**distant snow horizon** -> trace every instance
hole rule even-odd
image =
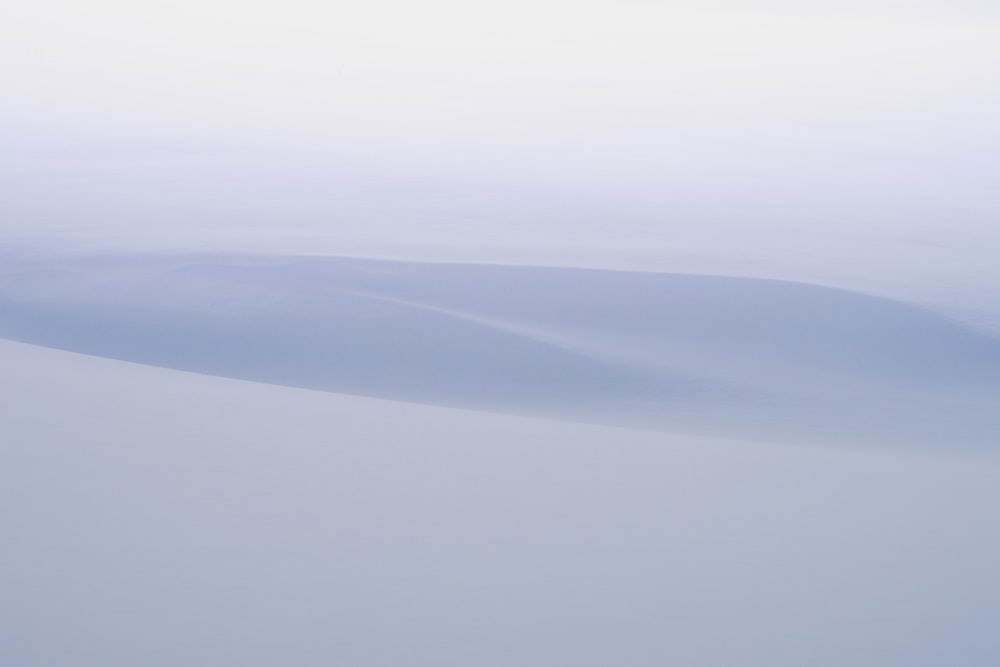
[[[575,266],[784,279],[832,286],[927,305],[1000,333],[997,299],[1000,197],[994,183],[1000,137],[995,120],[1000,111],[1000,26],[993,3],[974,0],[935,5],[897,0],[837,2],[766,0],[661,1],[545,0],[471,4],[447,0],[346,3],[197,0],[138,4],[114,0],[37,0],[0,9],[0,42],[8,55],[0,79],[6,98],[0,114],[0,253],[13,246],[64,252],[149,251],[306,254]]]

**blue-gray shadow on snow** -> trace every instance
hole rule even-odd
[[[996,432],[992,406],[1000,385],[1000,342],[926,310],[907,304],[838,289],[775,280],[562,268],[411,262],[339,258],[263,258],[164,256],[63,262],[10,268],[0,278],[0,337],[161,366],[272,383],[403,400],[659,428],[738,434],[827,433],[833,438],[867,434],[872,439],[974,439]]]

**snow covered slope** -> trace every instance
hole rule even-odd
[[[325,258],[212,256],[187,254],[7,263],[0,273],[0,337],[149,364],[272,383],[449,406],[713,435],[875,445],[992,446],[1000,437],[1000,341],[914,305],[818,285],[748,278],[581,269]]]
[[[660,667],[887,667],[992,667],[1000,662],[995,620],[1000,614],[1000,541],[995,509],[1000,501],[1000,463],[992,455],[961,453],[786,447],[520,418],[370,399],[206,376],[0,341],[3,460],[0,469],[0,521],[5,541],[0,583],[0,664],[11,667],[389,666]]]

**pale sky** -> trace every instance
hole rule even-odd
[[[773,12],[734,11],[715,2],[718,11],[695,11],[653,2],[566,2],[559,0],[496,3],[414,2],[108,2],[41,1],[3,10],[5,116],[24,114],[51,121],[171,128],[191,132],[283,130],[273,141],[310,141],[389,130],[405,135],[416,127],[455,139],[456,130],[492,130],[510,134],[562,132],[602,130],[596,139],[625,141],[629,132],[595,123],[626,125],[641,135],[671,119],[700,127],[737,124],[743,127],[776,122],[867,128],[892,116],[899,132],[932,131],[938,141],[952,123],[987,122],[1000,89],[990,65],[1000,54],[997,23],[959,19],[961,11],[936,21],[912,20],[923,12],[899,10],[896,20],[846,10],[775,13],[776,2],[757,5]]]
[[[999,152],[1000,22],[992,3],[971,1],[934,8],[918,2],[626,2],[543,0],[501,2],[228,2],[217,0],[154,2],[41,0],[0,9],[1,169],[11,189],[0,198],[5,236],[12,240],[49,236],[86,247],[169,243],[205,247],[378,255],[416,254],[509,261],[576,263],[797,278],[900,295],[913,287],[929,301],[983,301],[996,279],[982,275],[993,262],[1000,197],[992,183]]]

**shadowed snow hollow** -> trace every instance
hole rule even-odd
[[[144,363],[265,382],[387,398],[599,422],[774,438],[809,433],[818,438],[916,442],[989,442],[1000,430],[993,406],[1000,393],[1000,342],[930,312],[907,304],[831,288],[774,280],[560,268],[404,262],[339,258],[258,258],[162,256],[7,265],[0,288],[0,335],[17,340]]]

